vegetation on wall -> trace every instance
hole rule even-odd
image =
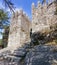
[[[52,44],[52,43],[54,40],[57,45],[57,24],[55,24],[50,30],[50,32],[46,34],[47,31],[43,33],[41,32],[36,32],[32,33],[31,38],[31,45],[37,45],[42,44],[46,44],[51,42],[51,46]]]

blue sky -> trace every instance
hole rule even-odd
[[[25,11],[30,18],[31,18],[31,5],[34,1],[35,5],[36,5],[38,1],[43,1],[41,0],[14,0],[14,3],[16,7],[20,9],[21,8]]]
[[[12,2],[13,2],[15,7],[18,9],[22,8],[23,10],[24,11],[25,11],[27,15],[31,18],[31,6],[34,1],[36,7],[38,1],[43,1],[41,0],[12,0]],[[4,8],[3,3],[2,5],[2,0],[0,0],[0,8]],[[9,10],[9,9],[8,8],[8,10]]]
[[[23,10],[24,11],[25,11],[27,15],[28,15],[30,19],[32,18],[31,11],[31,6],[34,1],[36,7],[38,1],[41,1],[42,3],[42,0],[12,0],[12,1],[17,9],[18,9],[22,8]],[[0,0],[0,8],[5,8],[3,5],[2,0]],[[1,34],[0,33],[0,38],[2,38]],[[8,9],[7,9],[8,11],[10,10]]]

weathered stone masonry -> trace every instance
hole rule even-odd
[[[19,47],[23,45],[25,43],[29,41],[29,38],[30,26],[31,23],[26,14],[21,10],[17,11],[16,11],[15,15],[13,15],[11,19],[10,30],[9,34],[8,47],[12,46],[14,48],[15,47]]]
[[[18,46],[18,47],[23,45],[24,43],[28,42],[30,38],[29,39],[30,35],[30,28],[32,28],[32,32],[36,32],[41,31],[42,32],[49,31],[50,30],[50,26],[52,26],[57,23],[57,17],[54,13],[56,9],[55,4],[53,0],[51,1],[52,0],[47,0],[49,1],[47,5],[46,0],[42,5],[39,1],[36,8],[33,2],[32,5],[32,22],[30,22],[29,18],[27,16],[22,10],[18,11],[15,12],[15,16],[14,14],[11,19],[10,30],[8,43],[8,47],[13,46],[11,47],[15,47],[14,48]]]
[[[40,31],[42,32],[47,31],[51,28],[49,27],[52,26],[57,23],[57,17],[54,13],[56,8],[55,9],[55,5],[53,1],[52,3],[51,0],[47,0],[50,1],[47,5],[45,1],[43,4],[42,4],[38,2],[38,6],[36,8],[33,3],[32,5],[32,25],[31,23],[27,16],[23,12],[22,10],[18,11],[15,12],[15,16],[14,14],[11,19],[10,30],[9,34],[8,47],[3,49],[4,50],[0,50],[0,65],[57,65],[57,45],[55,46],[50,45],[52,46],[47,45],[49,46],[45,45],[41,45],[41,44],[36,46],[30,47],[30,42],[28,42],[30,40],[29,36],[30,30],[32,27],[32,32],[36,32]],[[11,49],[12,47],[13,49],[13,50]],[[27,41],[27,44],[24,43],[26,43]]]
[[[43,3],[43,4],[39,2],[38,3],[36,8],[34,3],[32,3],[32,28],[33,32],[41,31],[45,31],[50,30],[50,26],[51,26],[57,22],[57,18],[56,20],[57,16],[55,15],[54,14],[56,9],[55,5],[54,0],[47,0],[49,1],[47,5],[46,1],[44,2]]]

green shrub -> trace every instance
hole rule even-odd
[[[0,45],[2,45],[2,39],[0,39]]]

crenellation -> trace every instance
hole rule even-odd
[[[23,11],[24,10],[20,9],[20,14],[23,15]]]
[[[33,2],[32,4],[32,8],[34,9],[35,8],[35,4]]]
[[[37,8],[41,8],[42,5],[40,1],[38,1],[37,6]]]
[[[49,3],[48,5],[46,2],[46,0],[44,0],[42,5],[38,0],[38,3],[37,8],[36,6],[33,10],[32,8],[32,28],[34,33],[37,29],[39,30],[37,31],[41,31],[42,30],[38,29],[38,27],[41,28],[45,29],[43,28],[47,27],[45,28],[50,29],[50,26],[53,21],[54,23],[56,19],[54,14],[55,12],[56,7],[55,9],[55,3],[53,1],[55,0],[49,0],[48,4]],[[34,10],[35,8],[35,12]],[[50,4],[51,3],[53,4]],[[42,24],[43,24],[43,25],[42,26]]]
[[[40,1],[38,1],[37,5],[36,9],[37,7],[36,12],[37,14],[41,14],[42,10],[42,5]]]
[[[34,3],[32,3],[32,13],[34,14],[36,8],[35,7]]]
[[[25,17],[27,21],[31,21],[28,15],[24,12],[23,13],[24,18]]]
[[[24,16],[26,16],[26,14],[27,13],[23,12]]]
[[[15,14],[15,18],[19,16],[18,13],[18,11],[16,11]]]

